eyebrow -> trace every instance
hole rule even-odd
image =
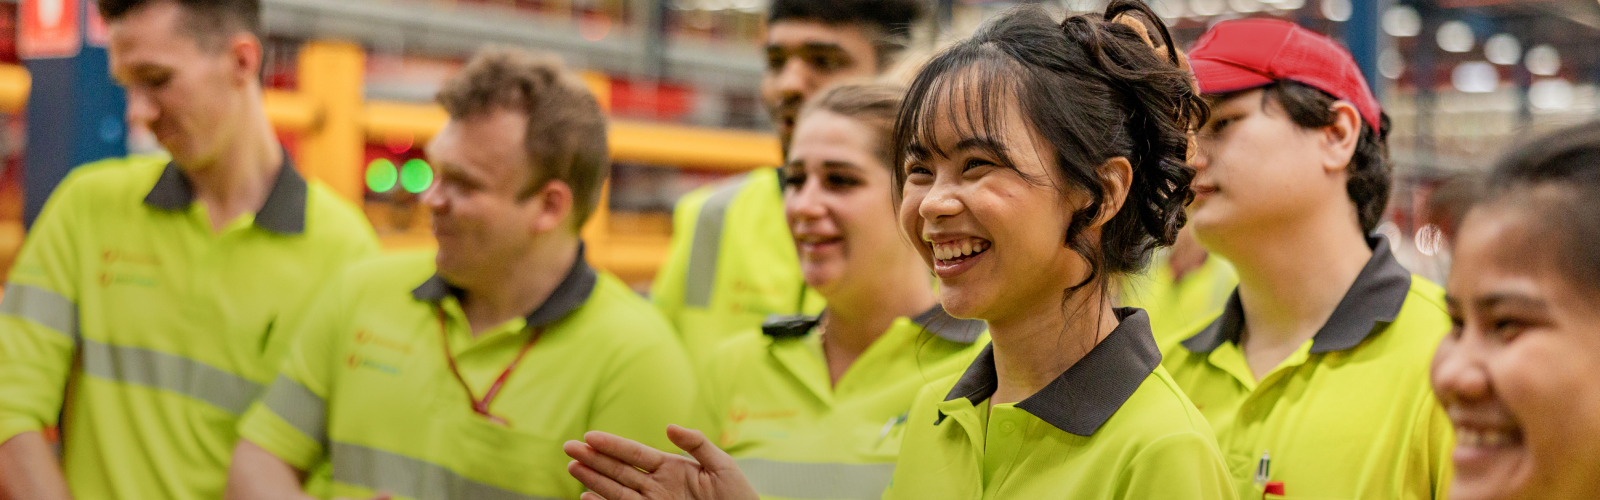
[[[973,150],[979,150],[995,155],[1000,162],[1009,163],[1008,148],[1002,143],[988,138],[972,137],[967,137],[958,141],[951,150],[937,149],[932,149],[917,142],[913,142],[906,146],[906,154],[908,159],[914,161],[925,159],[934,154],[947,159],[951,158],[953,153],[958,153]]]
[[[858,165],[852,162],[835,160],[826,160],[821,164],[825,170],[861,170],[862,168]]]
[[[793,52],[837,52],[844,53],[845,49],[840,44],[828,42],[803,42],[794,48]],[[790,50],[790,47],[780,44],[767,44],[766,49],[769,54],[773,52],[786,52]]]
[[[836,160],[825,160],[821,163],[824,170],[837,170],[841,169],[854,170],[861,170],[862,167],[852,162]],[[784,169],[804,169],[804,161],[801,159],[793,159],[784,165]]]
[[[473,175],[466,169],[457,164],[449,162],[441,162],[429,161],[435,168],[439,177],[446,177],[463,180],[476,184],[483,185],[488,184],[483,180]]]
[[[1006,146],[1000,142],[985,138],[969,137],[958,141],[954,149],[957,152],[967,151],[975,149],[985,151],[1000,156],[1004,157],[1007,150]]]
[[[1474,307],[1484,309],[1500,306],[1511,306],[1544,309],[1547,304],[1543,299],[1516,292],[1493,292],[1476,298],[1471,301]],[[1461,299],[1456,296],[1447,294],[1445,298],[1448,305],[1460,307]]]
[[[930,150],[919,142],[914,141],[905,146],[905,151],[906,159],[910,161],[918,161],[927,158],[930,154]]]

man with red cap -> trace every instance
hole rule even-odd
[[[1200,243],[1235,266],[1240,282],[1220,316],[1208,324],[1197,325],[1164,354],[1164,366],[1211,423],[1242,498],[1430,499],[1443,497],[1449,482],[1453,428],[1433,397],[1427,378],[1433,350],[1451,328],[1440,287],[1401,268],[1384,237],[1372,234],[1386,207],[1391,178],[1386,145],[1387,119],[1349,53],[1334,41],[1288,22],[1258,19],[1221,22],[1200,39],[1188,56],[1200,88],[1214,105],[1210,119],[1198,133],[1194,200],[1188,218]]]

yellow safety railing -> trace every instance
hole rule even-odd
[[[345,42],[318,41],[305,44],[299,55],[299,89],[295,91],[268,90],[263,95],[266,114],[277,130],[296,134],[300,139],[296,163],[306,175],[320,180],[353,202],[360,203],[364,192],[362,177],[365,143],[405,139],[422,145],[440,130],[448,118],[440,106],[429,104],[374,101],[363,101],[365,55],[358,45]],[[782,162],[779,141],[770,134],[613,119],[610,125],[609,142],[614,161],[680,168],[737,172]],[[635,282],[651,277],[665,255],[667,242],[664,234],[651,235],[630,231],[614,231],[608,206],[609,187],[597,211],[583,230],[592,262]],[[0,111],[14,113],[21,111],[28,100],[31,78],[26,69],[15,65],[0,65]],[[424,234],[407,234],[386,238],[385,246],[431,245],[431,238]],[[603,76],[591,74],[585,76],[602,105],[609,108],[609,85]]]

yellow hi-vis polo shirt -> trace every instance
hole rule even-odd
[[[682,338],[692,358],[700,359],[736,333],[759,328],[768,316],[820,312],[823,302],[820,296],[805,289],[792,236],[785,220],[779,170],[763,167],[726,183],[692,192],[679,201],[674,214],[674,230],[667,257],[654,280],[651,299]]]
[[[1401,268],[1382,237],[1370,239],[1374,254],[1319,332],[1261,380],[1257,382],[1238,343],[1245,326],[1244,313],[1236,293],[1218,319],[1168,351],[1164,365],[1212,425],[1242,499],[1262,499],[1264,489],[1255,483],[1259,468],[1266,474],[1266,483],[1281,483],[1285,496],[1268,498],[1401,500],[1443,498],[1450,480],[1453,430],[1430,389],[1429,372],[1433,352],[1450,327],[1441,288]]]
[[[1145,273],[1124,279],[1119,302],[1124,307],[1143,308],[1150,317],[1152,331],[1159,347],[1164,350],[1186,338],[1193,332],[1191,325],[1214,317],[1221,311],[1239,281],[1231,265],[1217,255],[1208,255],[1204,263],[1179,279],[1175,277],[1167,255],[1163,252],[1155,257]]]
[[[236,437],[237,419],[272,379],[278,355],[288,344],[280,320],[306,304],[309,291],[350,262],[377,252],[376,236],[358,210],[319,184],[309,184],[286,162],[258,213],[242,215],[214,233],[204,204],[197,204],[186,176],[162,157],[129,157],[81,166],[66,178],[51,197],[23,247],[0,306],[0,441],[55,425],[62,414],[63,470],[73,494],[79,499],[219,499]]]
[[[610,432],[666,450],[676,450],[664,436],[668,423],[696,425],[689,419],[697,404],[692,369],[678,341],[656,311],[615,277],[589,268],[580,253],[575,263],[550,263],[569,269],[551,296],[533,311],[473,337],[455,290],[436,274],[431,253],[414,253],[375,259],[353,267],[325,293],[299,327],[299,336],[271,388],[241,422],[241,436],[313,477],[307,490],[335,497],[367,498],[382,490],[402,499],[431,500],[578,498],[585,488],[568,474],[562,444],[592,429]],[[503,426],[473,411],[472,398],[482,398],[539,328],[544,331],[506,381],[487,411],[507,421]],[[445,337],[470,395],[452,371],[445,353]],[[446,316],[447,332],[441,332],[440,310]]]
[[[807,500],[878,499],[890,482],[911,403],[920,388],[928,382],[959,374],[988,342],[984,321],[954,319],[937,306],[914,318],[900,317],[863,353],[833,385],[822,349],[817,316],[770,322],[760,331],[750,331],[728,340],[706,366],[707,406],[714,413],[708,434],[737,459],[740,468],[763,498]]]
[[[1116,309],[1121,324],[1073,366],[1039,392],[1018,403],[987,404],[998,385],[992,348],[985,348],[964,374],[925,386],[912,408],[892,484],[884,498],[892,500],[971,499],[1223,500],[1235,497],[1226,468],[1207,423],[1164,371],[1145,314],[1140,309]]]

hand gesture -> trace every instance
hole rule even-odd
[[[583,441],[568,441],[564,446],[564,452],[576,460],[568,465],[568,472],[592,491],[583,493],[582,500],[758,500],[758,495],[728,454],[715,446],[700,432],[669,424],[666,434],[675,445],[689,454],[692,458],[663,452],[637,442],[603,432],[593,431],[586,433]]]

